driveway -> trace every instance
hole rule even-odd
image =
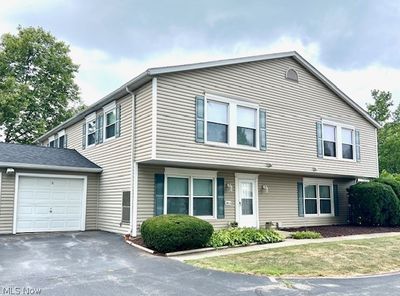
[[[400,275],[358,279],[343,279],[339,280],[327,279],[277,281],[271,278],[228,273],[199,269],[171,259],[153,256],[138,250],[124,243],[121,236],[109,233],[95,231],[95,232],[40,234],[9,236],[0,236],[0,295],[23,293],[25,288],[42,290],[40,295],[177,295],[367,295],[396,295],[400,286]]]

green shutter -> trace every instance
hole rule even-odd
[[[360,144],[360,132],[359,130],[355,130],[355,141],[356,157],[356,161],[359,162],[361,161],[361,157]]]
[[[266,119],[266,110],[264,109],[260,109],[259,114],[259,121],[260,139],[260,150],[265,151],[267,150],[267,138]]]
[[[304,206],[303,189],[303,184],[302,182],[298,182],[297,184],[297,188],[298,206],[298,216],[300,217],[304,217]]]
[[[335,216],[339,216],[339,198],[338,185],[336,184],[334,184],[333,187],[334,206],[334,208]]]
[[[154,212],[155,216],[162,215],[164,212],[164,174],[155,174],[155,180],[154,199],[155,197],[154,204]]]
[[[96,119],[96,142],[99,143],[103,143],[103,136],[104,132],[103,130],[104,114],[102,113],[98,115]]]
[[[224,209],[225,205],[224,196],[224,178],[217,178],[217,218],[220,219],[224,219],[225,217]]]
[[[121,133],[121,105],[119,104],[117,104],[116,109],[116,126],[115,137],[119,137]]]
[[[320,122],[316,122],[316,129],[317,147],[317,157],[319,158],[323,158],[323,146],[322,129],[322,123]]]
[[[204,131],[205,127],[204,116],[205,103],[204,96],[196,96],[195,101],[195,111],[196,115],[195,128],[195,138],[196,142],[200,143],[204,143]]]
[[[83,123],[82,128],[82,149],[85,149],[86,145],[86,123],[87,122]]]

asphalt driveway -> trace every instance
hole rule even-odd
[[[0,236],[0,295],[12,294],[23,295],[26,289],[40,289],[42,295],[232,295],[396,295],[400,288],[400,276],[396,275],[358,279],[326,279],[277,281],[269,278],[219,272],[199,269],[174,260],[162,257],[156,257],[140,251],[124,243],[121,236],[103,232],[94,232]]]

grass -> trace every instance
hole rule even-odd
[[[297,231],[292,234],[292,238],[297,239],[315,239],[322,238],[322,235],[320,233],[313,231]]]
[[[187,261],[187,263],[200,267],[225,271],[259,275],[280,276],[345,276],[381,273],[400,270],[400,236],[389,237],[326,243],[310,244],[298,246],[285,247],[241,254],[223,256]]]

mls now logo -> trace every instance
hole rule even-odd
[[[0,291],[0,295],[40,295],[41,293],[41,289],[38,289],[26,287],[3,287]]]

